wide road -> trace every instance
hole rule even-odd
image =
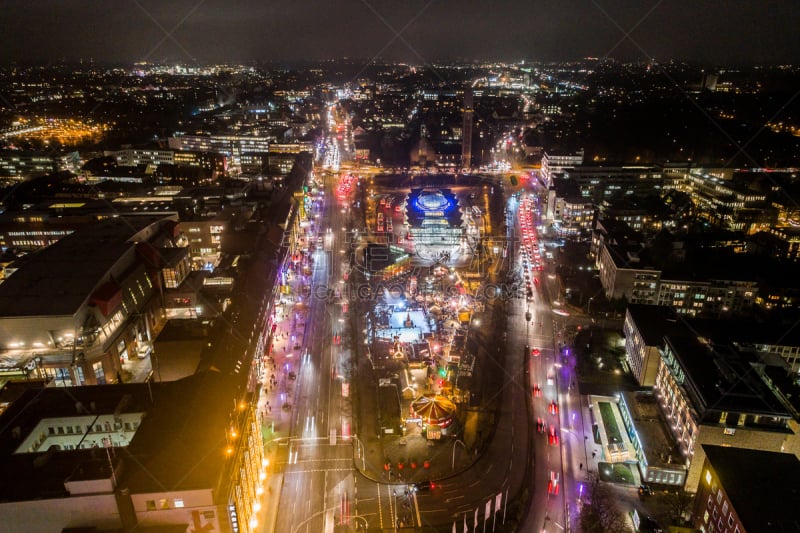
[[[531,483],[532,457],[530,436],[534,431],[535,420],[529,416],[530,389],[526,369],[525,345],[535,339],[551,346],[537,361],[554,358],[552,330],[527,337],[525,316],[528,306],[524,298],[494,301],[495,311],[506,315],[508,331],[505,358],[490,326],[475,332],[480,350],[485,350],[498,404],[497,423],[486,450],[473,467],[453,477],[442,480],[433,490],[406,495],[406,485],[377,483],[358,475],[353,466],[353,442],[346,438],[352,423],[345,383],[349,385],[350,343],[364,341],[359,334],[353,338],[347,328],[341,299],[336,293],[344,274],[350,245],[348,237],[353,222],[344,202],[336,198],[337,174],[326,177],[325,194],[321,211],[315,223],[323,239],[323,250],[315,252],[311,298],[308,302],[307,336],[304,340],[296,362],[297,376],[292,409],[293,419],[278,516],[275,532],[328,532],[343,522],[349,531],[365,525],[372,531],[393,531],[398,526],[421,532],[452,532],[454,523],[458,531],[488,531],[502,523],[514,498],[532,489],[541,502],[528,516],[534,522],[539,520],[537,529],[518,528],[519,531],[538,531],[547,515],[554,523],[563,523],[563,504],[547,498],[546,483],[549,467],[537,469],[537,478]],[[537,464],[546,464],[559,448],[546,446],[546,441],[536,446]],[[514,224],[508,234],[509,258],[516,258]],[[337,433],[335,444],[331,444],[330,434],[333,429]],[[542,368],[533,368],[534,376],[542,372]]]
[[[306,335],[299,354],[308,353],[294,363],[298,369],[293,401],[292,436],[289,443],[283,484],[275,532],[328,532],[367,527],[371,530],[392,530],[399,519],[409,524],[415,521],[410,499],[405,496],[403,488],[376,483],[360,475],[353,465],[352,410],[350,400],[352,343],[362,341],[361,336],[353,336],[347,327],[350,303],[344,289],[344,276],[348,269],[353,225],[350,207],[354,194],[339,199],[336,193],[341,174],[326,175],[322,207],[313,224],[318,228],[317,242],[309,294]]]
[[[584,426],[581,401],[575,369],[575,362],[568,326],[592,324],[591,318],[570,316],[562,309],[564,300],[555,273],[555,264],[545,261],[544,271],[537,274],[538,284],[534,302],[529,304],[532,318],[529,330],[531,347],[539,350],[539,355],[530,358],[530,370],[533,383],[541,388],[541,397],[534,397],[533,416],[536,422],[540,417],[546,428],[537,437],[535,449],[535,489],[527,526],[530,531],[577,531],[581,499],[585,496],[585,478],[588,465],[586,439],[591,437],[590,428]],[[558,495],[548,493],[548,482],[553,476],[559,479]],[[558,437],[557,442],[552,442],[549,436],[551,426]],[[555,416],[548,407],[553,401],[558,408]]]

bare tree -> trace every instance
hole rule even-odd
[[[665,500],[668,506],[672,523],[676,525],[683,525],[686,521],[687,516],[691,509],[695,495],[686,491],[682,486],[676,490],[668,492]]]
[[[631,531],[625,515],[617,506],[615,497],[607,485],[599,480],[596,476],[592,476],[588,483],[591,487],[588,495],[589,501],[585,502],[581,511],[580,524],[582,533],[627,533]]]

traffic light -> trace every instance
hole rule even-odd
[[[440,368],[439,370],[439,374],[442,378],[446,377],[446,369],[444,368]]]

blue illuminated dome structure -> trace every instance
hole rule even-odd
[[[451,205],[449,201],[441,191],[436,191],[432,192],[421,192],[416,198],[415,203],[418,208],[425,212],[436,211],[446,211],[450,209]]]
[[[466,230],[458,200],[453,192],[448,189],[421,189],[413,189],[407,198],[406,222],[413,237],[415,247],[418,257],[429,260],[443,260],[448,261],[453,253],[458,254],[458,247],[462,245]]]

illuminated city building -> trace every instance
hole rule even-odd
[[[688,191],[701,217],[709,223],[733,230],[740,230],[750,233],[759,228],[774,224],[778,218],[778,211],[766,203],[767,198],[766,194],[751,190],[745,185],[730,179],[725,179],[716,175],[710,170],[697,169],[687,174],[685,180],[685,187]]]
[[[598,205],[605,199],[617,196],[645,196],[659,193],[663,188],[663,174],[659,169],[649,166],[582,166],[563,169],[563,178],[575,181],[580,196]]]
[[[449,189],[412,189],[406,202],[405,219],[410,232],[413,236],[414,245],[418,256],[427,260],[447,260],[456,256],[466,237],[466,229],[463,216],[456,197]]]
[[[269,152],[270,145],[276,141],[276,137],[270,136],[242,135],[179,135],[174,137],[170,137],[168,141],[170,149],[184,151],[213,152],[225,155],[231,159],[231,163],[237,167],[241,164],[240,158],[242,154],[264,152]]]
[[[8,177],[43,175],[57,171],[57,166],[52,157],[45,155],[25,154],[15,151],[10,152],[6,151],[0,153],[0,175]]]
[[[798,399],[789,393],[793,385],[786,373],[785,364],[779,360],[773,362],[752,352],[733,345],[716,346],[690,334],[667,335],[661,348],[659,366],[653,391],[658,399],[662,413],[684,457],[688,469],[686,489],[694,493],[700,482],[704,455],[701,445],[709,444],[787,453],[800,456],[800,426],[798,422]]]
[[[473,116],[474,112],[473,105],[473,96],[471,88],[467,88],[464,93],[463,127],[462,132],[462,143],[461,166],[467,169],[471,168],[472,158],[472,136]]]
[[[78,230],[38,253],[26,257],[15,265],[16,271],[0,285],[0,350],[5,361],[2,373],[9,377],[46,379],[59,386],[118,383],[124,363],[146,353],[152,339],[163,325],[162,304],[159,292],[163,284],[162,269],[173,263],[163,263],[158,249],[173,247],[177,237],[175,217],[112,218]],[[164,252],[178,261],[188,250]]]
[[[584,160],[584,151],[580,150],[572,154],[558,154],[545,152],[542,158],[541,165],[541,172],[542,178],[546,187],[551,187],[554,176],[560,174],[566,169],[582,165]]]
[[[730,262],[725,265],[723,272],[709,264],[705,272],[664,271],[653,264],[646,249],[637,241],[632,238],[615,238],[595,231],[593,249],[597,249],[596,262],[601,283],[608,299],[624,298],[631,304],[664,305],[674,308],[678,313],[694,316],[704,315],[719,316],[744,312],[756,302],[760,286],[752,273]]]
[[[268,473],[260,428],[250,394],[239,392],[240,376],[214,371],[204,371],[171,383],[130,384],[107,387],[42,388],[42,383],[7,384],[0,392],[5,411],[0,416],[0,494],[0,520],[8,533],[59,533],[70,527],[128,530],[173,526],[220,533],[252,533],[259,527],[257,515],[267,496],[263,488]]]
[[[215,178],[225,172],[226,164],[226,157],[222,154],[210,152],[181,151],[157,149],[127,149],[115,151],[108,151],[104,154],[114,158],[119,167],[137,167],[141,165],[148,167],[148,172],[152,172],[159,166],[197,167],[206,171],[209,178]],[[108,179],[108,176],[101,176],[102,179]]]
[[[105,155],[113,157],[119,166],[157,165],[162,164],[174,164],[174,150],[144,149],[125,149],[111,152],[106,152]]]
[[[800,460],[791,455],[765,451],[756,451],[712,445],[703,445],[705,458],[690,523],[702,533],[750,533],[772,531],[790,531],[797,528],[797,511],[800,506],[800,493],[796,488],[796,481],[800,475]]]

